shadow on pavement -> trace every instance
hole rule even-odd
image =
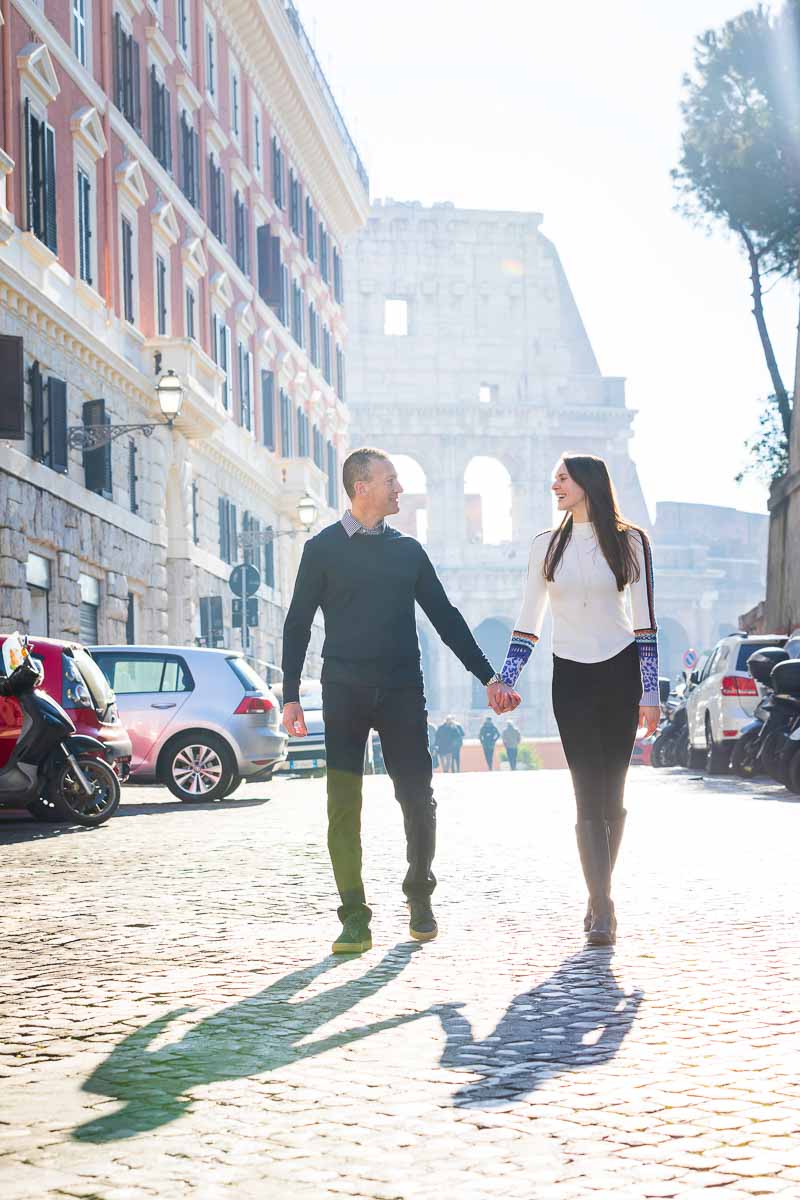
[[[86,1081],[82,1090],[119,1100],[125,1107],[79,1126],[71,1136],[80,1142],[107,1143],[168,1125],[192,1106],[191,1090],[217,1082],[264,1074],[434,1013],[436,1009],[409,1013],[362,1026],[306,1044],[300,1043],[324,1024],[352,1009],[359,1001],[371,997],[400,974],[420,947],[413,943],[399,943],[362,976],[307,999],[292,1002],[292,997],[347,959],[331,956],[312,966],[288,974],[259,993],[201,1020],[177,1040],[157,1049],[150,1048],[175,1020],[193,1010],[189,1008],[174,1009],[124,1039]]]
[[[479,1077],[466,1083],[454,1094],[453,1103],[458,1108],[487,1107],[520,1099],[557,1074],[605,1063],[616,1055],[633,1024],[644,993],[638,990],[629,995],[622,990],[612,970],[613,950],[587,949],[569,957],[543,984],[516,996],[490,1036],[476,1042],[470,1024],[456,1006],[440,1005],[438,1011],[447,1039],[441,1062],[445,1068],[464,1068]]]
[[[239,809],[260,806],[270,802],[270,797],[238,799],[227,798],[216,802],[189,802],[173,801],[136,803],[123,801],[115,814],[100,830],[108,829],[121,818],[180,812],[188,814],[212,812],[221,813]],[[99,831],[73,824],[54,822],[40,822],[22,810],[7,810],[0,813],[0,844],[11,844],[44,839],[78,833],[85,834]]]

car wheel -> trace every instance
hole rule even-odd
[[[118,809],[121,793],[119,779],[110,765],[100,758],[78,755],[77,760],[81,770],[92,786],[92,795],[87,797],[81,788],[69,762],[64,762],[50,779],[47,790],[47,800],[52,807],[55,817],[46,816],[38,819],[63,821],[89,827],[96,827],[106,822]]]
[[[797,750],[789,760],[787,772],[786,785],[791,792],[795,794],[800,794],[800,750]]]
[[[209,802],[222,799],[227,793],[235,776],[235,769],[231,752],[225,743],[215,735],[199,732],[182,735],[169,744],[163,756],[160,777],[162,781],[177,798],[184,802]]]
[[[704,769],[706,760],[706,750],[695,748],[690,744],[688,754],[688,769],[695,771]]]
[[[688,735],[685,733],[678,738],[677,761],[677,765],[685,769],[689,768],[690,764],[690,760],[691,750],[688,739]]]
[[[739,778],[751,778],[755,772],[755,753],[758,743],[760,730],[753,730],[741,736],[734,742],[731,757],[731,769]]]
[[[234,774],[224,794],[226,798],[236,791],[243,781],[243,776],[236,774]]]
[[[729,746],[717,743],[714,739],[710,718],[706,715],[706,742],[707,748],[706,753],[705,772],[710,775],[722,775],[728,772],[730,764],[730,751]]]

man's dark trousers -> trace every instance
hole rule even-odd
[[[429,897],[437,884],[431,868],[435,850],[436,806],[432,790],[432,765],[428,744],[427,714],[422,686],[385,688],[349,683],[323,682],[323,711],[327,760],[328,844],[335,877],[341,899],[340,920],[353,913],[372,914],[366,904],[362,875],[361,834],[362,785],[365,750],[371,728],[380,734],[385,764],[403,813],[407,845],[408,868],[402,887],[409,900]]]

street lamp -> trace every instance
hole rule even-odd
[[[310,530],[316,520],[318,513],[318,507],[316,501],[307,493],[299,500],[297,508],[297,514],[300,521],[306,531]]]
[[[156,392],[164,420],[133,424],[83,425],[68,427],[68,445],[73,448],[91,451],[104,447],[123,435],[139,432],[149,438],[157,426],[172,428],[174,421],[179,414],[183,399],[183,385],[173,370],[168,370],[158,381]]]
[[[297,507],[297,516],[302,526],[302,530],[293,529],[281,530],[276,530],[269,528],[262,530],[245,530],[239,531],[237,536],[240,549],[246,550],[269,544],[282,537],[294,537],[301,532],[308,533],[316,521],[318,514],[318,505],[312,496],[307,493],[301,497]]]

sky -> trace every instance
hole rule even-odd
[[[652,518],[658,500],[682,500],[766,512],[766,486],[753,477],[738,486],[733,479],[746,460],[745,441],[757,432],[758,414],[771,389],[752,314],[746,262],[722,229],[709,238],[673,210],[676,198],[669,172],[679,159],[681,80],[691,65],[695,37],[749,7],[736,0],[491,0],[295,0],[368,172],[372,197],[543,213],[542,230],[557,246],[603,374],[626,376],[628,406],[637,412],[631,446]],[[792,383],[798,312],[796,285],[788,282],[773,287],[765,304],[785,384]]]

